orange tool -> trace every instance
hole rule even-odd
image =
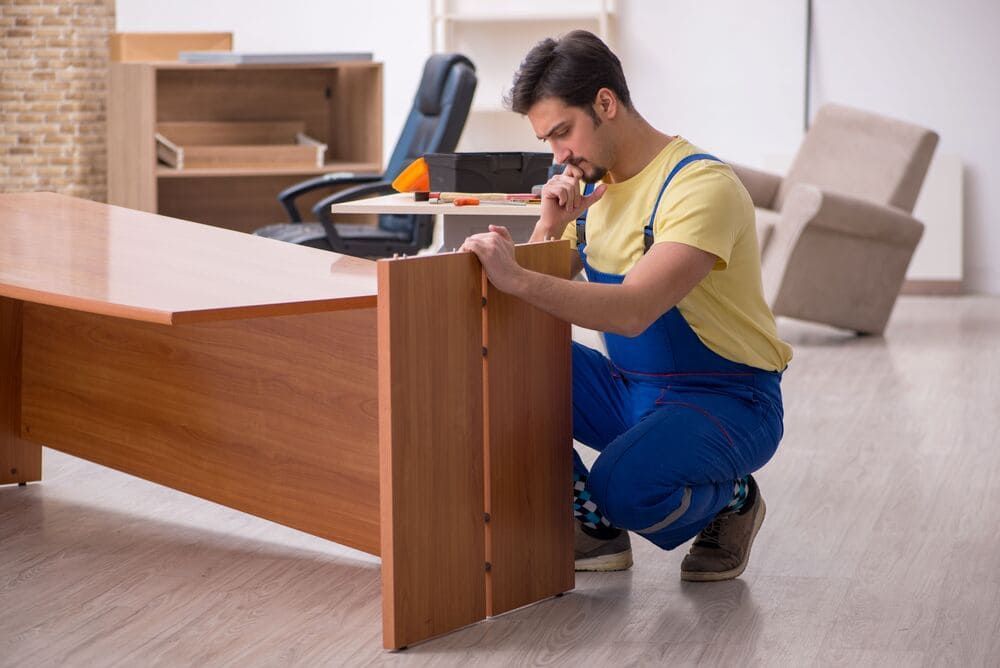
[[[402,171],[392,183],[392,187],[399,192],[426,192],[430,190],[429,179],[429,169],[423,156],[413,161],[407,168]]]
[[[473,197],[458,197],[454,198],[453,202],[455,206],[475,206],[480,204],[480,199]]]

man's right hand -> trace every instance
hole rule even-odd
[[[605,184],[598,185],[592,193],[585,197],[580,191],[580,183],[583,173],[578,166],[567,164],[563,173],[555,175],[546,183],[541,192],[541,215],[540,224],[550,232],[552,236],[560,236],[568,223],[577,219],[589,207],[600,200],[607,188]]]

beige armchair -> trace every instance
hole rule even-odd
[[[938,140],[938,134],[915,125],[831,103],[820,109],[785,178],[737,165],[733,167],[749,191],[756,208],[758,237],[761,248],[764,292],[775,314],[822,323],[867,334],[883,333],[924,226],[910,215]]]

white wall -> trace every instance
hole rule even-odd
[[[1000,293],[1000,215],[1000,121],[1000,77],[990,70],[1000,59],[1000,4],[993,0],[814,0],[813,111],[826,100],[850,104],[927,125],[941,134],[939,152],[959,155],[964,165],[965,256],[967,284],[970,289]],[[661,130],[680,133],[724,158],[763,168],[771,156],[793,153],[802,137],[805,0],[773,0],[751,3],[739,0],[618,0],[617,44],[638,109]],[[168,3],[145,0],[117,0],[117,28],[122,31],[233,30],[236,50],[313,51],[366,50],[385,63],[385,145],[390,150],[408,110],[424,59],[430,50],[429,0],[286,0],[282,2],[235,0],[178,0]],[[483,0],[484,8],[498,4]]]

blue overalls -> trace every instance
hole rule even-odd
[[[692,538],[732,499],[735,481],[762,467],[773,455],[784,430],[779,374],[724,359],[702,343],[675,305],[634,339],[606,332],[607,357],[597,351],[573,342],[574,439],[601,452],[589,473],[575,452],[574,473],[586,477],[586,492],[612,525],[638,533],[664,549],[672,549]],[[620,285],[626,276],[599,272],[586,261],[585,213],[577,224],[578,250],[590,282]],[[674,175],[694,160],[719,160],[707,154],[696,154],[682,159],[670,173],[661,188],[644,231],[646,252],[652,244],[656,208]]]

